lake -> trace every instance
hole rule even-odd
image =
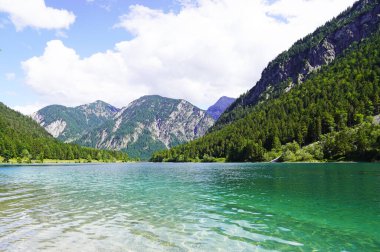
[[[210,251],[380,251],[380,164],[161,164],[137,163],[133,164],[108,164],[49,166],[32,166],[0,167],[0,251]]]

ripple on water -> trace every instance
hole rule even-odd
[[[74,250],[89,251],[294,251],[330,250],[370,251],[380,246],[378,234],[379,213],[379,181],[372,179],[379,175],[373,167],[349,167],[346,174],[336,170],[335,166],[297,167],[288,166],[247,164],[128,164],[124,165],[105,165],[85,166],[0,168],[0,251],[70,251]],[[337,195],[337,182],[343,188]],[[357,173],[358,168],[366,172]]]

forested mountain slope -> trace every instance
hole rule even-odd
[[[350,127],[372,122],[373,116],[380,113],[380,35],[378,30],[372,36],[357,43],[353,43],[347,50],[330,64],[311,74],[308,79],[300,85],[296,85],[291,89],[277,97],[273,97],[254,106],[244,118],[235,121],[230,124],[199,139],[164,152],[157,153],[153,156],[152,161],[170,160],[175,161],[188,161],[211,157],[224,158],[230,161],[264,161],[266,153],[279,148],[283,145],[294,141],[303,146],[321,140],[321,136],[327,133],[344,131]],[[372,135],[363,135],[363,143],[354,147],[350,156],[354,157],[356,152],[370,152],[375,154],[370,159],[376,159],[376,153],[380,153],[380,135],[379,126],[374,126],[373,131],[362,131]],[[323,158],[334,157],[334,153],[330,153],[333,145],[337,149],[346,142],[335,141],[328,149],[323,149]],[[364,139],[370,139],[366,144]],[[344,155],[340,158],[350,158]]]
[[[80,138],[87,132],[94,128],[99,126],[114,116],[119,110],[111,105],[101,101],[97,101],[95,102],[75,107],[67,107],[60,105],[50,105],[38,111],[32,115],[32,118],[45,128],[51,135],[60,140],[66,142],[72,142]]]
[[[344,54],[345,50],[354,42],[358,42],[369,36],[374,32],[378,30],[380,21],[380,7],[379,0],[360,0],[347,10],[321,27],[311,34],[298,41],[288,50],[282,53],[271,62],[267,66],[262,73],[261,78],[251,90],[244,94],[235,101],[218,120],[212,130],[216,130],[221,128],[225,125],[241,118],[250,113],[252,108],[255,105],[268,99],[277,97],[287,92],[295,86],[302,83],[309,78],[311,74],[319,70],[322,66],[330,64],[338,57]]]
[[[54,138],[32,119],[17,112],[0,103],[0,157],[6,161],[12,158],[16,158],[20,157],[28,159],[37,159],[41,160],[45,158],[50,159],[70,160],[82,158],[85,159],[91,159],[106,160],[112,159],[127,160],[127,155],[119,152],[111,151],[102,151],[89,148],[84,148],[77,145],[65,144],[58,141]]]
[[[167,98],[155,95],[144,96],[134,101],[128,106],[122,109],[110,120],[86,134],[75,143],[82,145],[104,149],[121,150],[127,152],[130,156],[147,160],[156,151],[169,148],[195,139],[204,135],[214,122],[213,118],[204,111],[184,100]]]

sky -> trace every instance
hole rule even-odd
[[[134,0],[0,0],[0,101],[25,114],[30,114],[47,105],[56,104],[75,106],[100,100],[107,102],[117,107],[123,107],[141,96],[156,94],[167,97],[187,100],[200,108],[206,109],[222,96],[237,97],[253,87],[260,77],[262,71],[269,62],[299,39],[308,34],[352,5],[356,0]]]

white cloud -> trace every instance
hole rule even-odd
[[[12,72],[8,73],[6,73],[5,76],[6,80],[11,81],[16,79],[16,74]]]
[[[62,10],[56,9],[46,6],[44,0],[0,0],[0,12],[8,13],[12,22],[16,27],[17,30],[21,30],[28,26],[39,29],[68,29],[70,25],[74,23],[75,19],[75,15],[73,13],[66,10]]]
[[[33,113],[46,106],[48,104],[35,103],[34,104],[26,105],[21,105],[12,107],[12,109],[13,109],[25,115],[31,116]]]
[[[196,1],[183,1],[182,9],[177,13],[166,13],[139,5],[131,6],[129,13],[120,17],[120,22],[115,26],[124,28],[135,36],[132,40],[120,42],[111,50],[95,54],[87,58],[82,58],[72,49],[67,47],[59,40],[49,41],[42,56],[32,58],[22,63],[26,76],[26,83],[40,93],[44,102],[49,103],[53,102],[68,105],[75,105],[100,99],[110,102],[117,106],[122,106],[143,95],[150,94],[159,94],[165,96],[185,99],[204,108],[213,103],[223,94],[236,97],[252,87],[260,77],[261,72],[268,62],[298,39],[307,34],[351,5],[356,0],[279,0],[271,4],[256,0],[200,0]],[[286,23],[277,21],[274,16],[280,16],[287,19]]]
[[[136,83],[132,83],[132,70],[130,70],[120,51],[111,51],[95,54],[88,58],[82,59],[76,53],[73,49],[68,48],[59,40],[53,40],[48,43],[43,56],[32,58],[22,64],[24,70],[27,74],[26,80],[29,85],[40,93],[45,101],[69,105],[91,102],[99,98],[103,100],[112,102],[116,104],[125,104],[131,100],[147,93],[148,91],[146,86]],[[52,78],[49,82],[46,78]]]

